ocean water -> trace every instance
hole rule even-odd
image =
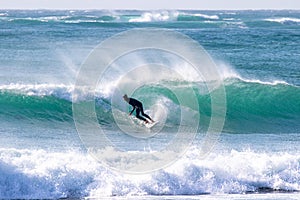
[[[92,11],[0,10],[0,198],[66,198],[149,199],[300,199],[300,15],[300,11],[172,11],[96,10]],[[201,156],[203,137],[209,130],[208,126],[212,115],[211,95],[203,81],[193,77],[194,72],[189,70],[183,63],[169,55],[148,51],[131,55],[126,59],[117,61],[119,66],[139,65],[148,61],[144,54],[149,55],[154,60],[160,60],[171,67],[188,74],[191,80],[166,80],[167,89],[156,83],[144,85],[133,96],[143,101],[146,113],[157,117],[161,123],[156,128],[156,134],[124,116],[126,128],[133,131],[128,136],[117,124],[120,120],[114,115],[113,110],[121,116],[129,109],[122,100],[116,107],[113,103],[115,84],[112,80],[117,80],[122,77],[118,71],[107,71],[105,83],[100,85],[95,92],[84,89],[75,99],[73,93],[78,74],[82,65],[93,50],[102,42],[116,35],[136,28],[155,28],[171,30],[185,35],[198,42],[210,55],[215,63],[226,94],[226,108],[223,128],[217,142],[213,142],[206,157]],[[102,162],[97,161],[83,142],[74,118],[74,105],[84,103],[91,99],[91,94],[95,104],[97,122],[115,146],[125,152],[134,152],[140,154],[161,150],[171,141],[179,130],[178,126],[188,127],[194,120],[197,112],[200,116],[199,126],[196,130],[196,135],[184,153],[175,161],[155,171],[136,174],[128,173],[114,169]],[[192,87],[199,109],[186,108],[188,112],[180,110],[180,102],[174,95],[174,90],[187,100],[191,97],[189,92]],[[108,149],[101,154],[108,155],[115,162],[119,162],[116,151]],[[143,75],[150,78],[158,75],[149,73]],[[161,106],[160,109],[151,109],[153,104]],[[177,116],[187,112],[183,120]],[[157,110],[162,110],[159,116]]]

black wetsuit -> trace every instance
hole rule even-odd
[[[129,98],[129,103],[132,107],[133,105],[133,110],[129,113],[132,114],[136,108],[136,116],[137,118],[146,122],[147,120],[139,115],[141,111],[141,113],[142,115],[150,120],[152,120],[148,115],[144,113],[143,108],[143,106],[141,102],[133,98]]]

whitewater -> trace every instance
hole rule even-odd
[[[114,11],[102,10],[96,11],[0,10],[0,157],[0,199],[46,199],[73,198],[140,199],[299,199],[300,181],[300,99],[299,40],[300,34],[299,11]],[[202,45],[214,60],[226,94],[226,114],[222,131],[216,141],[212,143],[208,155],[202,156],[202,143],[212,115],[212,95],[219,90],[209,91],[207,83],[200,78],[182,61],[164,53],[146,52],[155,63],[159,60],[189,78],[185,80],[173,79],[142,86],[133,95],[144,103],[145,112],[158,118],[162,123],[150,131],[126,120],[124,130],[132,130],[132,134],[124,134],[122,127],[116,122],[124,122],[114,114],[125,115],[131,109],[122,101],[114,102],[116,84],[122,78],[119,71],[106,71],[105,78],[99,81],[97,89],[84,88],[74,96],[76,78],[84,62],[93,50],[102,42],[116,35],[134,28],[164,28],[184,34]],[[185,130],[192,123],[196,114],[200,116],[199,125],[195,138],[181,156],[160,169],[143,173],[128,173],[110,166],[96,159],[89,148],[84,144],[74,121],[74,104],[83,105],[93,99],[97,122],[117,148],[125,152],[145,154],[163,149],[175,138],[180,124]],[[151,59],[138,52],[114,63],[123,67],[140,66]],[[192,106],[181,109],[179,100],[174,96],[174,92],[189,99],[190,94],[191,89],[197,101],[198,114]],[[111,163],[119,163],[119,152],[108,148],[100,153],[111,158]],[[177,116],[188,113],[184,121]]]

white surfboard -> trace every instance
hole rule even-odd
[[[150,129],[155,126],[158,122],[159,121],[156,121],[152,123],[146,123],[148,124],[144,123],[145,127],[149,128]]]
[[[145,127],[150,129],[155,126],[158,122],[159,121],[151,122],[145,123],[145,122],[137,118],[135,117],[137,116],[131,116],[131,120],[132,118],[135,122],[136,123],[140,125],[141,126],[145,126]]]

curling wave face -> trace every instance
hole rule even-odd
[[[300,104],[299,100],[300,96],[299,87],[283,83],[271,83],[252,80],[244,80],[234,77],[228,78],[224,81],[227,99],[227,112],[224,131],[232,133],[245,133],[276,132],[280,133],[285,132],[294,132],[299,130],[300,108]],[[39,85],[1,85],[0,98],[1,103],[0,116],[9,119],[31,119],[45,121],[50,121],[54,120],[72,123],[72,87],[60,85]],[[168,111],[168,121],[169,126],[177,126],[179,121],[175,119],[178,114],[178,100],[174,97],[173,93],[158,84],[154,84],[143,88],[139,94],[139,98],[144,101],[146,105],[152,105],[158,102],[162,102]],[[211,113],[211,100],[204,83],[194,82],[172,82],[168,83],[169,87],[176,90],[184,96],[189,96],[189,94],[185,94],[187,88],[192,88],[196,95],[199,105],[201,121],[203,124],[208,123]],[[99,92],[95,98],[97,115],[100,123],[110,126],[115,123],[111,111],[111,96],[104,95]],[[92,91],[83,91],[79,101],[86,101],[84,96],[93,95]]]

